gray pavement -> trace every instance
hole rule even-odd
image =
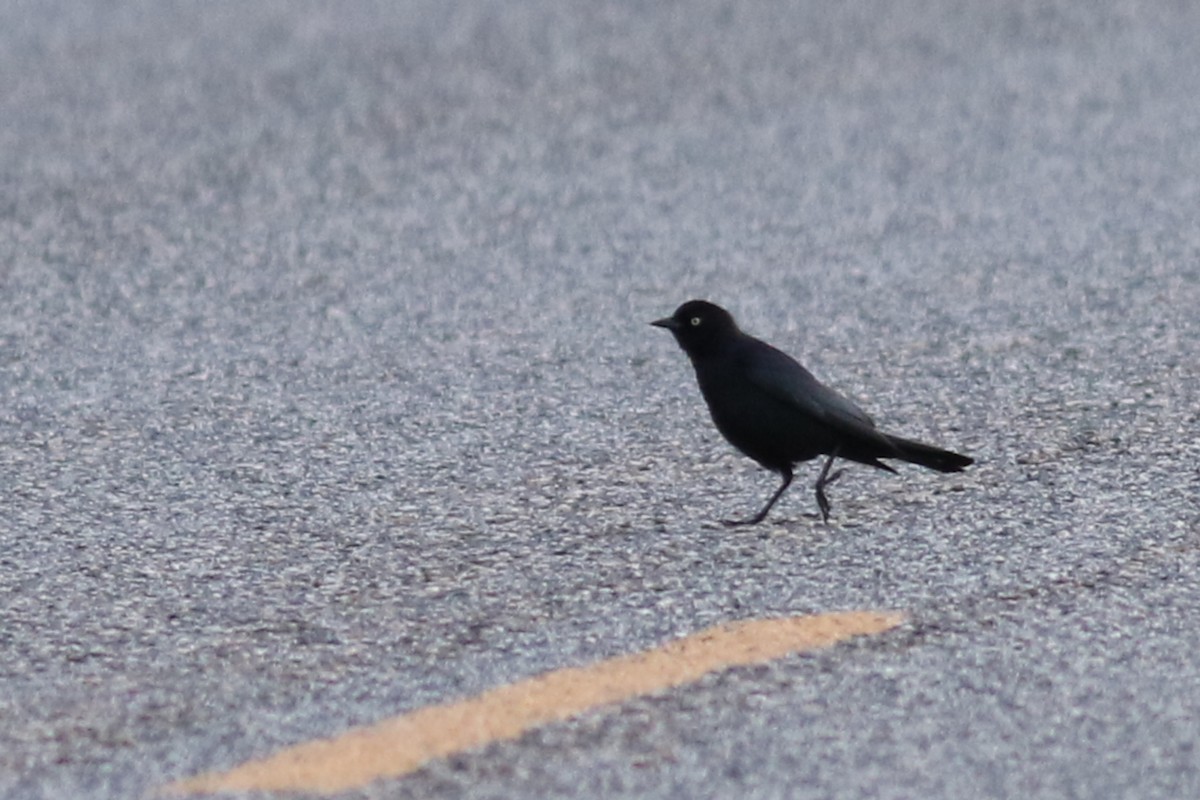
[[[914,620],[899,631],[631,702],[368,787],[354,797],[1200,798],[1200,222],[1200,5],[1163,2],[567,3],[13,2],[0,6],[0,790],[4,798],[142,798],[164,782],[539,672],[631,651],[729,619],[859,608],[906,609]],[[712,431],[682,352],[648,322],[693,296],[715,300],[863,404],[886,428],[975,454],[980,465],[962,476],[853,470],[831,490],[835,520],[817,523],[808,472],[762,529],[725,531],[714,520],[756,509],[775,484]]]

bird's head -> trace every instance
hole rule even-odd
[[[690,355],[702,355],[713,350],[722,342],[739,330],[732,316],[723,308],[703,300],[691,300],[680,306],[672,316],[651,322],[652,325],[668,329],[673,334],[681,348]]]

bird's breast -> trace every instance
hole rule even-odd
[[[739,450],[764,466],[777,470],[829,450],[833,445],[827,431],[797,407],[786,403],[757,386],[743,373],[732,367],[725,369],[697,365],[697,379],[715,425],[720,433]]]

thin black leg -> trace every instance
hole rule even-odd
[[[839,449],[835,448],[829,455],[819,475],[814,487],[819,508],[824,522],[828,522],[831,505],[824,491],[825,487],[831,485],[842,476],[844,469],[839,469],[832,475],[828,474]]]
[[[783,480],[781,485],[758,514],[751,518],[740,520],[723,520],[723,524],[731,527],[735,526],[752,525],[757,524],[764,520],[770,510],[776,502],[790,485],[793,479],[793,472],[790,467],[782,470],[781,473]]]

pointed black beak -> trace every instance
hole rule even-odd
[[[653,321],[650,324],[657,327],[665,328],[672,331],[676,331],[680,328],[680,324],[673,318],[665,318]]]

